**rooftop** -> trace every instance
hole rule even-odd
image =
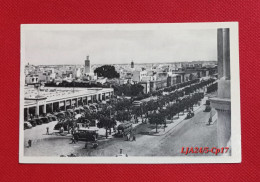
[[[80,97],[88,96],[102,93],[109,92],[113,91],[113,88],[74,88],[74,89],[70,87],[44,87],[39,89],[39,95],[42,97],[46,97],[46,102],[51,102],[57,100],[61,100],[73,98]],[[39,96],[38,97],[38,92],[35,88],[25,87],[24,101],[24,105],[29,105],[34,104],[37,102],[35,101]]]

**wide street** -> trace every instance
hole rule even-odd
[[[136,135],[136,141],[127,141],[123,138],[117,138],[103,139],[99,140],[99,145],[97,149],[93,149],[89,143],[88,149],[84,149],[85,143],[83,140],[71,145],[70,136],[43,135],[46,133],[46,127],[49,125],[51,131],[55,123],[54,122],[40,126],[36,126],[35,128],[29,130],[25,130],[25,146],[26,142],[30,136],[34,136],[34,141],[32,147],[30,148],[25,147],[25,156],[53,156],[68,155],[72,153],[78,156],[114,156],[119,153],[119,149],[123,149],[123,153],[127,153],[129,157],[134,156],[184,156],[181,152],[182,147],[210,147],[208,148],[216,147],[217,141],[217,131],[216,122],[212,125],[207,125],[210,113],[202,111],[206,107],[202,105],[195,113],[195,117],[190,119],[184,120],[164,134],[160,135],[151,135],[148,133],[156,127],[149,124],[141,124],[135,127]],[[204,154],[197,153],[199,154],[187,154],[190,155],[214,155],[210,153]],[[35,138],[36,131],[39,138]]]

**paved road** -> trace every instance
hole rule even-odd
[[[50,135],[46,135],[46,130],[47,132],[46,128],[49,127],[49,133],[53,133],[53,129],[55,125],[56,125],[58,121],[52,121],[54,122],[47,123],[41,124],[43,125],[38,125],[30,129],[28,129],[24,130],[24,140],[26,145],[28,140],[34,140],[32,141],[36,142],[43,139],[52,137]]]
[[[203,112],[204,107],[201,107],[195,117],[188,120],[185,120],[165,135],[157,136],[147,134],[149,131],[155,128],[155,126],[144,124],[138,125],[136,128],[136,141],[126,141],[122,138],[115,138],[103,141],[99,141],[99,147],[96,149],[92,149],[89,145],[87,149],[83,149],[85,145],[85,142],[81,141],[75,144],[70,144],[70,139],[67,137],[59,137],[53,136],[36,143],[30,148],[25,148],[25,156],[55,156],[66,155],[73,153],[79,156],[113,156],[118,153],[121,148],[122,150],[130,156],[181,156],[181,147],[216,147],[217,141],[217,131],[216,122],[212,125],[206,125],[210,114]],[[202,155],[201,153],[196,155]],[[206,155],[212,155],[211,153]]]

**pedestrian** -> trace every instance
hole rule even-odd
[[[71,139],[72,141],[72,145],[73,143],[76,144],[76,142],[74,137],[73,135]]]
[[[98,143],[95,141],[93,144],[93,148],[96,149],[98,147]]]
[[[28,147],[31,147],[32,143],[32,140],[28,140]]]
[[[46,135],[49,135],[49,127],[46,127]]]
[[[131,141],[136,141],[136,138],[134,133],[133,135],[133,140]]]
[[[74,138],[77,143],[79,139],[78,135],[74,135],[76,136]]]
[[[85,146],[84,150],[85,149],[87,149],[87,147],[88,143],[86,141]]]
[[[127,136],[127,141],[130,141],[130,133],[128,133]]]
[[[60,129],[60,133],[63,133],[64,129],[63,125]]]

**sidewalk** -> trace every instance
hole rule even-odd
[[[164,130],[164,125],[162,125],[158,126],[158,130],[157,130],[158,132],[156,133],[156,129],[154,129],[150,131],[151,135],[158,136],[160,136],[166,134],[173,129],[183,121],[185,120],[187,113],[188,112],[184,112],[184,115],[180,115],[178,119],[173,119],[173,122],[169,124],[167,124],[167,126]],[[206,102],[206,100],[209,98],[205,97],[201,100],[201,102],[200,106],[196,106],[192,108],[194,108],[194,114],[198,113],[202,107],[203,107]]]

